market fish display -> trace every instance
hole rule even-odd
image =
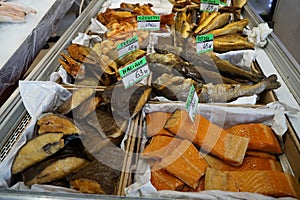
[[[25,18],[27,14],[31,14],[30,13],[34,14],[38,13],[35,10],[29,7],[19,3],[11,2],[4,2],[0,1],[0,22],[25,22],[26,18]]]
[[[171,100],[175,100],[186,101],[188,92],[192,83],[195,88],[199,98],[199,102],[205,103],[214,102],[228,102],[234,100],[239,97],[246,96],[251,96],[255,94],[260,94],[261,92],[280,87],[280,84],[277,80],[276,75],[272,75],[260,82],[253,85],[238,83],[240,84],[214,84],[210,83],[206,84],[200,84],[190,79],[185,79],[182,77],[174,76],[166,74],[163,74],[152,84],[154,92],[167,98]]]

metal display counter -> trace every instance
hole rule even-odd
[[[37,14],[28,14],[24,23],[0,23],[0,40],[1,44],[0,57],[0,102],[4,101],[7,96],[4,92],[7,89],[17,84],[17,82],[25,73],[37,55],[51,35],[58,27],[59,23],[63,17],[70,8],[74,2],[74,0],[60,0],[38,1],[28,0],[22,1],[18,0],[14,2],[23,4],[36,10]]]
[[[300,88],[300,73],[299,66],[280,43],[275,35],[271,34],[268,39],[269,43],[266,48],[257,50],[257,61],[266,75],[277,74],[279,81],[283,84],[280,88],[274,91],[279,101],[284,103],[292,107],[300,110],[300,94],[298,89]],[[50,74],[58,69],[60,65],[57,61],[60,56],[59,52],[63,51],[70,44],[70,40],[76,36],[78,32],[84,32],[90,24],[90,20],[104,7],[105,1],[92,0],[83,12],[69,28],[61,38],[28,76],[25,80],[32,80],[45,81],[49,80]],[[30,117],[25,108],[22,102],[19,90],[17,89],[0,109],[0,145],[1,149],[0,158],[1,163],[30,121]],[[35,192],[11,190],[0,190],[0,199],[24,199],[52,199],[97,199],[101,198],[118,199],[122,199],[127,197],[90,195],[78,194],[47,194],[39,192]],[[299,123],[300,116],[299,112],[297,116],[287,114],[287,117],[296,133],[298,138],[293,138],[296,146],[295,152],[300,155],[299,149],[300,127]],[[252,26],[256,26],[261,22],[249,6],[245,6],[245,17],[249,18]]]

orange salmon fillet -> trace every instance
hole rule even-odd
[[[160,135],[164,135],[173,136],[173,134],[168,131],[165,128],[164,130],[164,125],[171,115],[171,113],[163,112],[154,112],[146,114],[147,133],[147,136],[150,137],[154,136],[158,134]]]
[[[200,147],[207,152],[212,154],[233,165],[240,165],[242,162],[246,152],[248,144],[249,139],[244,137],[234,135],[229,133],[220,127],[212,123],[202,116],[196,113],[194,122],[192,122],[188,114],[185,110],[176,110],[167,121],[164,127],[172,133],[189,140]]]
[[[221,160],[215,157],[208,155],[207,154],[204,158],[207,162],[210,167],[221,171],[237,171],[256,170],[265,170],[278,171],[282,171],[282,169],[281,165],[278,161],[270,159],[261,158],[257,157],[245,157],[243,162],[242,164],[238,166],[234,166],[227,164]]]
[[[232,134],[249,138],[248,150],[253,150],[276,154],[281,154],[282,150],[278,141],[275,135],[270,127],[261,123],[255,123],[251,124],[244,124],[236,125],[226,130]]]
[[[179,144],[179,143],[183,140],[175,137],[171,137],[162,135],[158,135],[153,137],[152,137],[149,145],[147,145],[143,152],[141,156],[144,158],[151,158],[160,160],[164,158],[169,155],[169,153],[175,149]]]
[[[238,192],[249,192],[258,193],[270,196],[277,197],[292,197],[299,198],[299,193],[300,189],[295,178],[289,174],[283,172],[279,172],[264,170],[237,171],[219,171],[211,168],[207,168],[205,176],[205,190],[220,190]]]
[[[180,179],[188,185],[194,189],[196,189],[199,183],[199,179],[204,175],[207,165],[206,161],[202,158],[199,152],[196,148],[191,142],[187,140],[183,140],[167,157],[163,158],[159,164],[161,168],[162,167],[171,174],[175,176]]]

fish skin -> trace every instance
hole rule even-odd
[[[203,34],[208,32],[212,30],[220,28],[229,23],[231,16],[231,14],[229,13],[223,13],[219,15],[214,18],[203,30],[199,32],[199,34]]]
[[[256,83],[261,81],[264,77],[262,74],[257,73],[253,73],[242,69],[232,64],[228,61],[227,60],[223,60],[217,57],[214,52],[208,52],[207,54],[212,58],[215,63],[222,74],[226,74],[232,76],[238,77],[239,78],[243,78]]]
[[[226,102],[231,101],[239,97],[244,96],[251,96],[255,94],[259,94],[264,91],[274,89],[280,88],[280,84],[277,80],[277,76],[273,74],[267,78],[258,83],[253,85],[241,84],[218,84],[214,85],[210,83],[205,85],[203,85],[200,95],[198,95],[199,99],[199,102]]]
[[[254,43],[248,41],[246,37],[244,37],[239,34],[232,34],[228,35],[225,35],[217,37],[214,38],[213,47],[214,51],[217,52],[226,52],[235,50],[250,49],[254,49]]]
[[[245,27],[249,24],[249,19],[245,18],[246,19],[238,20],[240,21],[230,23],[226,25],[222,28],[217,29],[207,32],[207,34],[213,34],[215,38],[216,37],[224,35],[233,34],[242,32]]]
[[[201,31],[210,23],[211,23],[212,20],[219,15],[221,14],[218,12],[212,12],[209,16],[208,15],[200,25],[199,23],[199,25],[194,32],[195,33],[197,34]]]
[[[181,57],[188,61],[193,65],[199,67],[197,66],[201,66],[208,70],[213,71],[219,73],[224,76],[229,75],[240,78],[242,77],[247,80],[246,82],[252,81],[253,82],[257,82],[261,81],[264,76],[246,71],[232,64],[228,61],[222,60],[216,56],[213,52],[209,52],[202,54],[197,54],[195,49],[193,48],[186,47],[184,48],[186,49],[181,52]]]

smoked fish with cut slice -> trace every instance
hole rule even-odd
[[[192,122],[188,114],[185,110],[176,110],[168,120],[164,127],[171,132],[177,136],[182,137],[191,141],[205,151],[214,155],[220,158],[226,162],[232,165],[240,165],[243,161],[248,144],[249,139],[244,137],[234,135],[229,133],[222,128],[212,123],[202,116],[196,113],[194,122]]]
[[[205,190],[219,190],[237,192],[249,192],[258,193],[270,196],[277,197],[291,197],[300,198],[299,193],[300,189],[298,184],[294,177],[289,174],[283,172],[279,172],[264,170],[235,171],[226,171],[222,172],[208,167],[205,176]]]

